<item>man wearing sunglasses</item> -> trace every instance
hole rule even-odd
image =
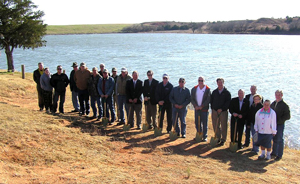
[[[69,80],[66,74],[62,73],[62,67],[63,66],[59,65],[57,67],[57,73],[53,74],[50,81],[50,84],[54,87],[55,91],[53,101],[53,107],[52,112],[56,114],[57,108],[58,99],[60,99],[59,110],[60,113],[64,114],[64,109],[63,107],[65,100],[66,87],[68,86],[69,82]]]

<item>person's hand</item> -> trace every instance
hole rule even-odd
[[[220,113],[222,112],[222,109],[218,109],[217,112]]]
[[[247,126],[247,128],[251,128],[251,126]]]
[[[129,99],[129,103],[132,103],[134,101],[131,99]]]
[[[159,101],[160,102],[158,102],[160,106],[161,104],[161,107],[164,103],[164,101]]]
[[[181,109],[183,108],[183,105],[178,105],[178,108]]]
[[[238,116],[240,119],[244,117],[242,115],[238,115]]]
[[[146,97],[145,96],[144,101],[148,101],[148,97]]]
[[[137,103],[137,98],[135,98],[134,100],[133,98],[133,103]]]
[[[105,98],[108,98],[108,95],[104,95]]]
[[[176,104],[173,106],[178,109],[180,107],[178,106],[180,105]]]
[[[233,113],[233,116],[236,117],[239,115],[237,113]]]
[[[101,98],[104,98],[105,96],[106,95],[101,95]]]

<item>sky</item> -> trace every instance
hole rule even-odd
[[[299,6],[300,2],[299,0],[287,0],[283,1],[259,0],[246,1],[238,0],[182,0],[180,1],[172,0],[90,0],[32,0],[33,3],[38,6],[38,10],[44,11],[45,15],[43,18],[44,22],[49,25],[64,25],[87,24],[108,24],[131,23],[137,23],[157,21],[195,22],[242,20],[255,20],[263,17],[266,18],[284,18],[288,16],[292,17],[296,16],[300,16]]]

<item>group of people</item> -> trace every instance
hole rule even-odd
[[[34,80],[37,84],[38,98],[39,107],[41,111],[45,108],[48,113],[56,113],[58,100],[60,97],[59,112],[64,114],[64,106],[66,88],[70,83],[70,89],[72,93],[73,112],[79,112],[80,116],[90,114],[90,101],[93,112],[92,118],[99,120],[103,117],[110,118],[109,123],[112,124],[117,120],[119,125],[125,124],[125,112],[127,116],[127,123],[133,129],[135,120],[137,129],[141,129],[142,106],[144,104],[146,116],[146,122],[150,129],[157,128],[163,128],[163,123],[166,112],[167,121],[167,125],[166,129],[168,133],[175,127],[177,135],[186,138],[186,121],[187,107],[190,103],[194,106],[195,125],[197,132],[202,132],[203,136],[202,142],[207,142],[207,126],[209,111],[209,106],[211,106],[211,116],[214,133],[219,145],[223,146],[227,138],[228,118],[228,111],[231,115],[230,127],[231,133],[231,142],[237,143],[239,149],[249,146],[251,134],[252,136],[253,146],[252,151],[257,154],[261,145],[261,154],[258,159],[271,159],[271,155],[276,156],[275,160],[280,160],[283,154],[284,144],[283,134],[285,121],[290,119],[290,113],[289,106],[282,100],[283,93],[280,89],[275,92],[275,101],[271,103],[270,100],[263,100],[263,97],[256,93],[258,88],[253,84],[250,89],[251,93],[245,96],[245,90],[239,89],[237,98],[231,98],[231,94],[224,85],[224,78],[217,78],[217,88],[212,91],[205,83],[205,79],[202,75],[198,79],[198,84],[190,90],[185,85],[186,82],[184,78],[179,78],[178,85],[174,87],[169,81],[169,74],[163,74],[161,82],[153,78],[153,71],[147,71],[147,79],[143,81],[139,79],[139,73],[133,70],[132,77],[124,66],[121,70],[121,74],[117,75],[117,68],[112,68],[112,74],[109,73],[104,64],[100,64],[100,71],[95,67],[92,68],[92,72],[88,70],[85,63],[80,63],[80,69],[75,61],[72,66],[74,68],[70,74],[70,80],[62,71],[62,65],[57,66],[57,73],[51,75],[48,67],[44,68],[43,63],[38,63],[38,69],[34,71],[33,76]],[[246,131],[245,143],[242,145],[242,137],[244,130],[246,126]],[[52,93],[54,87],[54,96]],[[157,114],[159,114],[157,123]]]

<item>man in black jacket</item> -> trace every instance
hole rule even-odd
[[[42,62],[38,63],[38,69],[33,72],[33,78],[36,83],[37,86],[36,86],[38,94],[38,103],[40,110],[41,111],[42,111],[44,107],[43,92],[43,91],[40,84],[40,78],[41,76],[44,72],[44,67]]]
[[[53,101],[53,113],[56,113],[57,107],[58,98],[60,98],[59,112],[63,114],[64,113],[64,109],[63,106],[65,101],[65,97],[66,87],[68,86],[69,82],[68,78],[66,74],[62,73],[62,67],[63,66],[59,65],[57,67],[57,73],[53,74],[50,81],[50,84],[54,87],[55,91]]]
[[[156,121],[157,106],[157,102],[155,97],[155,93],[158,82],[157,80],[153,78],[153,72],[154,71],[150,70],[147,72],[148,80],[147,78],[144,82],[144,86],[143,91],[144,100],[146,115],[146,120],[149,126],[149,129],[153,129],[152,128],[157,126]],[[152,118],[152,122],[151,120]]]
[[[159,127],[162,128],[163,128],[163,123],[165,111],[167,114],[167,130],[168,134],[171,130],[172,128],[172,105],[169,99],[170,94],[171,90],[172,92],[173,86],[169,81],[169,75],[167,74],[163,74],[163,80],[162,82],[158,84],[155,94],[156,100],[158,102],[161,113],[161,116],[159,122]]]
[[[139,79],[138,78],[138,73],[137,71],[133,71],[132,75],[132,79],[128,80],[126,83],[126,98],[129,110],[128,116],[129,116],[128,124],[130,124],[132,129],[134,126],[134,112],[136,113],[137,125],[137,129],[141,129],[142,108],[142,100],[143,86],[143,82]]]
[[[77,70],[78,70],[78,66],[77,62],[74,62],[72,66],[73,68],[73,69],[70,74],[70,88],[72,95],[72,103],[74,108],[75,109],[70,112],[79,112],[78,94],[78,91],[75,80],[74,79],[74,75]]]
[[[281,159],[283,155],[284,143],[284,139],[283,135],[284,133],[285,121],[290,119],[290,111],[289,107],[283,99],[283,94],[282,90],[276,90],[275,95],[276,100],[271,104],[271,108],[276,112],[277,130],[277,134],[273,138],[273,146],[271,155],[274,156],[276,156],[275,160],[277,161],[281,160]]]
[[[243,131],[244,130],[245,120],[246,120],[249,109],[249,100],[243,97],[245,93],[244,90],[240,89],[238,92],[238,97],[232,99],[230,103],[229,111],[231,114],[231,142],[238,142],[238,148],[241,149],[243,148],[241,143]],[[235,121],[237,121],[237,122],[236,132],[234,136],[235,128]],[[235,140],[234,138],[235,136]]]
[[[229,91],[224,86],[224,79],[219,77],[216,81],[218,86],[218,88],[213,91],[211,97],[211,102],[212,116],[211,114],[212,120],[213,128],[216,135],[220,142],[219,143],[220,146],[223,146],[227,138],[227,130],[228,124],[227,126],[228,118],[228,110],[230,103],[231,99],[231,95]]]

